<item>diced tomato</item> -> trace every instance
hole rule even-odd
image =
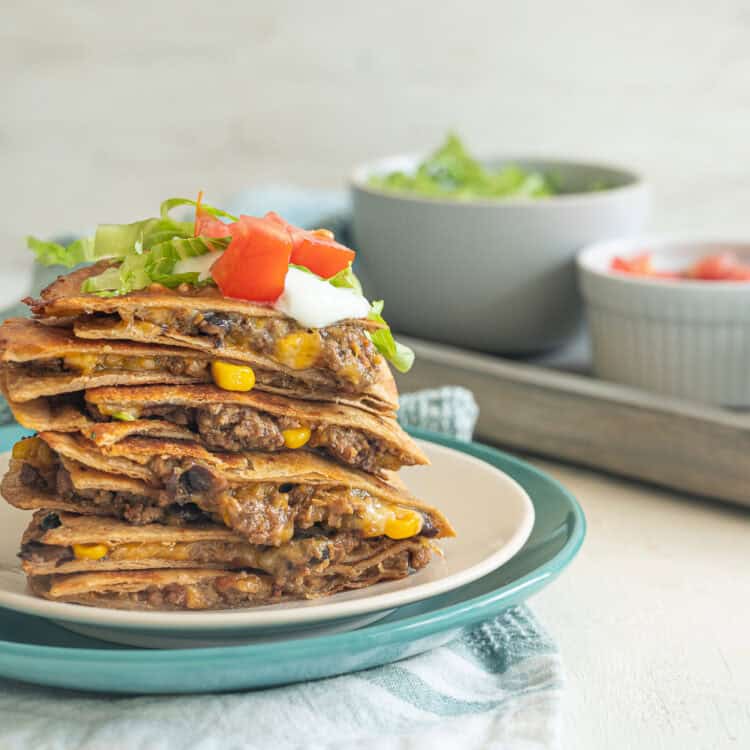
[[[305,267],[323,278],[330,278],[353,262],[356,255],[354,251],[335,241],[333,233],[326,229],[305,230],[290,224],[274,212],[268,212],[264,218],[285,229],[290,233],[293,243],[291,262]]]
[[[715,281],[730,280],[747,280],[750,276],[750,267],[743,265],[733,253],[723,252],[701,258],[686,271],[686,277],[698,280],[711,280]]]
[[[667,279],[686,279],[712,281],[750,281],[750,265],[742,263],[734,253],[727,252],[706,256],[700,259],[687,269],[683,271],[657,271],[653,266],[650,253],[642,253],[629,259],[618,257],[613,258],[610,264],[610,269],[614,271],[636,275]]]
[[[312,232],[305,232],[302,236],[294,234],[294,243],[291,258],[291,262],[305,267],[323,278],[330,278],[347,267],[355,259],[355,252],[331,239]]]
[[[286,229],[291,233],[295,232],[304,231],[302,229],[291,224],[282,218],[280,215],[273,211],[270,211],[265,214],[263,218],[280,226]]]
[[[620,257],[615,257],[611,262],[610,266],[611,270],[638,275],[656,275],[652,263],[651,254],[647,252],[643,252],[629,259],[625,259]]]
[[[211,268],[211,273],[223,296],[254,301],[275,301],[283,291],[292,249],[292,240],[289,232],[272,221],[254,217],[240,216],[239,220],[228,227],[233,238],[229,246]]]
[[[195,236],[199,236],[215,238],[228,236],[232,233],[229,225],[209,214],[201,212],[196,214],[195,227]]]

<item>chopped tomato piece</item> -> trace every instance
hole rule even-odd
[[[202,212],[196,214],[195,227],[195,236],[199,236],[215,238],[229,236],[232,232],[230,226],[217,218],[206,213]]]
[[[733,253],[723,252],[702,258],[692,265],[686,272],[687,277],[699,280],[747,280],[750,276],[750,267],[743,265]]]
[[[293,235],[294,243],[290,262],[306,267],[322,278],[330,278],[346,268],[355,259],[355,252],[331,239],[312,232],[305,232],[301,235],[297,234]]]
[[[283,291],[292,249],[292,240],[288,231],[269,220],[241,215],[239,220],[231,225],[232,242],[211,268],[211,274],[224,296],[253,301],[275,301]]]
[[[686,279],[712,281],[750,281],[750,265],[741,262],[739,258],[732,252],[722,252],[700,258],[684,271],[658,271],[653,266],[650,253],[642,253],[629,259],[618,257],[613,258],[610,264],[610,269],[614,271],[636,275],[668,279]]]
[[[620,257],[615,257],[611,263],[611,270],[640,275],[655,275],[650,253],[644,252],[629,259],[625,259]]]
[[[274,212],[268,212],[264,218],[284,228],[290,233],[293,243],[291,262],[305,267],[322,278],[330,278],[346,268],[354,259],[356,255],[354,251],[335,241],[333,233],[328,229],[305,230],[288,223],[284,219]]]

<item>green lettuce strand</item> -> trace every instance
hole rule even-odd
[[[150,252],[154,252],[175,257],[175,261],[192,257],[200,256],[210,252],[214,252],[226,249],[232,240],[231,236],[215,238],[207,237],[191,237],[185,238],[174,238],[170,240],[153,245]]]
[[[169,213],[173,208],[186,205],[197,207],[197,201],[191,199],[175,197],[166,200],[161,203],[160,214],[163,219],[169,218]],[[201,203],[201,211],[218,218],[226,218],[232,221],[237,221],[237,217],[227,212],[204,203]]]
[[[167,218],[151,218],[129,224],[111,225],[99,225],[95,234],[96,253],[97,257],[124,257],[134,253],[137,254],[158,244],[176,238],[190,238],[193,233],[193,224],[189,222],[180,222]]]
[[[111,414],[111,417],[116,420],[129,422],[136,421],[136,417],[132,413],[125,411],[116,411]]]
[[[38,261],[44,266],[61,265],[70,268],[85,262],[91,262],[98,259],[95,249],[94,237],[82,238],[75,241],[66,247],[58,243],[44,241],[32,236],[27,236],[27,247],[34,252]]]
[[[123,295],[146,287],[153,283],[159,283],[171,289],[183,283],[197,284],[199,280],[199,272],[174,273],[175,266],[182,259],[225,249],[231,241],[231,237],[215,238],[194,237],[184,238],[177,237],[153,246],[149,251],[131,254],[124,258],[119,266],[110,268],[98,275],[87,279],[82,286],[82,292],[110,296]]]
[[[347,267],[328,279],[329,283],[336,287],[352,289],[358,294],[363,296],[363,292],[361,284],[352,270],[351,263],[349,263]]]
[[[368,318],[381,323],[384,327],[370,333],[371,340],[380,353],[402,373],[408,372],[412,367],[415,357],[413,350],[395,340],[388,325],[382,316],[382,312],[384,304],[383,300],[379,300],[372,303]]]

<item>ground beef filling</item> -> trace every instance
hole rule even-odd
[[[47,545],[34,541],[23,543],[18,557],[23,560],[37,565],[46,564],[54,564],[58,566],[75,558],[72,549],[68,547]]]
[[[213,449],[234,452],[248,450],[276,451],[285,448],[284,430],[306,427],[311,428],[311,435],[307,447],[315,448],[347,464],[372,473],[382,470],[397,470],[400,466],[410,463],[407,457],[390,449],[388,445],[375,436],[352,428],[333,425],[328,426],[305,423],[291,417],[272,415],[252,408],[229,404],[213,404],[196,408],[185,406],[154,406],[138,410],[139,418],[157,417],[188,428],[199,434],[207,446]],[[96,406],[89,404],[89,411],[94,418],[99,420],[105,418]],[[107,411],[128,411],[127,405],[116,405]]]
[[[21,467],[20,480],[28,486],[47,492],[54,492],[60,497],[93,511],[116,516],[135,524],[153,523],[182,524],[200,520],[213,520],[224,523],[253,544],[276,546],[287,543],[296,533],[316,527],[325,531],[354,531],[361,537],[361,509],[371,498],[365,491],[348,487],[324,488],[310,485],[278,484],[267,482],[254,483],[240,487],[232,487],[201,465],[194,465],[187,469],[174,460],[156,457],[149,466],[164,484],[164,490],[155,497],[135,495],[131,493],[107,490],[81,490],[74,488],[67,470],[58,463],[51,475],[46,475],[26,462]],[[420,537],[434,537],[438,532],[428,517],[424,516]]]
[[[253,543],[277,546],[290,540],[296,532],[316,526],[331,530],[361,530],[361,509],[374,499],[364,490],[343,486],[334,488],[284,483],[261,482],[240,486],[231,486],[204,467],[197,464],[187,468],[175,460],[158,457],[150,462],[149,467],[163,483],[168,501],[177,503],[193,501],[206,511],[219,517],[223,522]],[[439,533],[428,517],[424,516],[420,536],[432,537]]]
[[[214,609],[233,608],[274,602],[282,598],[316,598],[344,590],[359,588],[376,582],[403,578],[426,565],[430,558],[429,550],[421,546],[417,548],[404,549],[362,571],[355,577],[339,573],[328,575],[298,573],[278,579],[250,572],[221,574],[216,577],[189,584],[170,583],[164,586],[151,586],[139,591],[128,591],[94,592],[76,598],[82,603],[95,605],[105,603],[113,607],[165,609]]]
[[[174,525],[211,520],[211,516],[200,509],[195,503],[187,502],[181,504],[165,502],[164,498],[139,495],[128,492],[98,489],[78,489],[73,486],[69,473],[61,464],[57,463],[48,470],[43,470],[25,461],[21,466],[19,478],[22,483],[31,489],[54,494],[59,498],[75,504],[83,511],[115,516],[136,525],[159,523]]]
[[[292,320],[263,317],[250,317],[234,312],[204,312],[143,307],[129,311],[121,310],[120,315],[126,323],[139,321],[158,326],[166,333],[178,333],[186,336],[211,338],[216,349],[230,346],[263,354],[277,361],[277,343],[291,333],[304,332],[316,333],[318,337],[319,351],[312,366],[333,384],[346,391],[361,392],[375,381],[381,357],[364,329],[354,325],[335,325],[319,329],[305,329]]]
[[[25,374],[39,377],[65,373],[82,374],[94,374],[105,371],[118,370],[160,372],[207,382],[211,380],[210,361],[191,358],[159,356],[153,357],[134,357],[118,355],[92,355],[91,361],[80,358],[56,358],[32,361],[15,365]]]

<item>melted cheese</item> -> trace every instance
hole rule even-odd
[[[314,365],[320,354],[321,346],[319,333],[311,331],[297,331],[287,335],[279,340],[275,347],[275,356],[278,361],[294,370],[308,369]]]
[[[156,370],[161,368],[161,364],[156,358],[148,357],[135,357],[109,354],[105,355],[77,353],[66,355],[63,359],[67,369],[85,375],[100,369],[114,369],[134,371],[147,370]]]
[[[127,543],[119,544],[111,549],[109,557],[114,560],[129,560],[152,559],[171,561],[182,561],[191,560],[191,543],[185,543],[171,542],[169,543]]]

